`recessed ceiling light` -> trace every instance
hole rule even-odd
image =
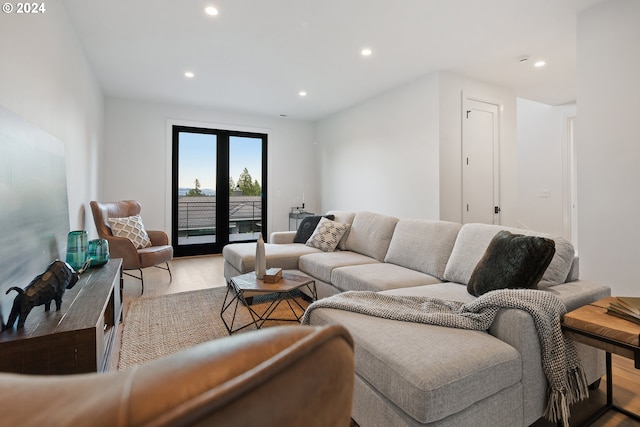
[[[194,77],[194,73],[189,71],[188,71],[184,73],[184,76],[188,78],[192,78]]]
[[[372,54],[372,50],[369,48],[365,48],[361,50],[361,55],[364,56],[370,56]]]
[[[300,91],[299,94],[299,96],[303,97],[307,96],[307,92],[305,91]]]
[[[219,14],[219,13],[218,9],[212,6],[209,6],[205,8],[205,13],[209,14],[207,15],[215,16]]]
[[[540,61],[536,61],[534,64],[535,67],[542,67],[546,65],[546,62],[542,60],[538,60]]]

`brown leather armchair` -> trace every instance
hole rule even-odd
[[[5,373],[0,375],[0,395],[4,396],[5,407],[0,413],[0,425],[13,426],[27,425],[112,427],[117,426],[198,426],[323,427],[350,426],[354,380],[353,342],[345,327],[334,325],[321,327],[299,326],[270,327],[208,342],[128,370],[101,374],[84,374],[64,376],[31,376]]]
[[[98,237],[108,240],[110,258],[123,258],[123,267],[124,273],[141,281],[142,293],[144,292],[144,279],[142,269],[148,267],[156,267],[168,270],[171,281],[172,277],[168,261],[173,258],[173,247],[169,244],[167,235],[164,231],[156,230],[146,230],[152,245],[138,250],[128,238],[114,236],[108,222],[108,218],[122,218],[141,214],[141,206],[139,202],[131,200],[122,201],[105,203],[94,201],[90,202]],[[139,270],[139,276],[126,272],[126,270]],[[160,266],[165,263],[166,267]]]

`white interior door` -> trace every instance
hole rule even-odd
[[[464,97],[463,101],[462,158],[462,198],[463,223],[481,223],[500,224],[499,181],[499,105]]]

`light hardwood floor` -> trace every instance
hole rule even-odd
[[[155,268],[148,268],[144,270],[145,280],[145,296],[161,295],[226,285],[223,272],[223,258],[219,255],[177,258],[170,262],[173,275],[173,279],[170,283],[168,272]],[[636,414],[640,414],[640,370],[635,369],[632,360],[613,355],[614,403]],[[572,409],[572,425],[576,425],[576,421],[584,420],[605,402],[606,393],[605,378],[597,391],[592,391],[589,400],[575,405]],[[638,427],[640,424],[616,412],[610,411],[591,426],[597,427]],[[123,305],[126,320],[126,311],[131,300],[140,297],[140,281],[126,276],[124,280]],[[122,331],[121,327],[115,349],[111,369],[117,369],[117,362],[119,351],[119,343]],[[556,425],[541,419],[531,427],[551,427]]]
[[[640,414],[640,370],[634,369],[634,361],[612,354],[613,400],[614,404],[636,414]],[[574,405],[571,410],[571,425],[579,425],[585,421],[606,402],[606,378],[603,376],[599,390],[591,391],[589,399]],[[610,410],[599,419],[591,425],[595,427],[639,427],[640,423],[617,412]],[[555,427],[555,424],[544,420],[539,420],[530,427]]]

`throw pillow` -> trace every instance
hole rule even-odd
[[[295,243],[306,243],[313,233],[319,222],[322,216],[309,216],[302,219],[293,241]],[[335,215],[325,215],[324,217],[331,220],[335,219]]]
[[[127,238],[133,243],[136,249],[140,249],[151,246],[151,242],[145,229],[140,216],[138,215],[122,218],[107,218],[111,229],[114,236]]]
[[[516,288],[535,289],[554,256],[555,250],[555,242],[551,239],[535,236],[527,236],[519,234],[515,234],[502,230],[493,237],[483,256],[478,263],[472,273],[466,291],[475,296],[479,296],[490,291],[498,289],[512,289]]]
[[[347,228],[347,225],[330,220],[326,218],[322,217],[319,222],[312,235],[306,243],[306,245],[320,249],[326,252],[330,252],[334,251]]]

